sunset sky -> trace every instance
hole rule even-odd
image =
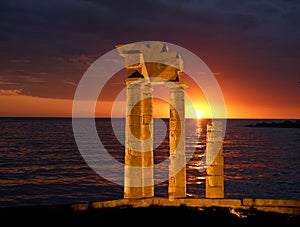
[[[202,0],[198,1],[188,0],[184,1],[174,0],[117,1],[105,0],[1,0],[0,5],[0,117],[21,116],[72,117],[72,104],[77,85],[89,66],[101,56],[120,44],[151,40],[172,43],[187,49],[197,55],[209,68],[215,76],[223,93],[228,118],[267,118],[300,119],[300,0],[251,0],[247,1],[231,0]],[[113,101],[125,85],[126,72],[121,70],[106,86],[99,99],[96,110],[97,117],[111,117]],[[166,103],[156,102],[156,115],[168,113]],[[201,91],[191,84],[186,91],[191,97],[202,96]],[[203,111],[204,118],[209,111],[206,106],[206,102],[203,98],[203,102],[194,104]],[[115,116],[124,116],[121,107]]]

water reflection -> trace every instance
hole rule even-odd
[[[70,203],[116,199],[123,198],[123,187],[104,179],[95,173],[85,162],[77,148],[72,131],[71,119],[18,119],[0,120],[0,195],[0,206]],[[246,124],[254,123],[258,120],[228,120],[223,148],[224,158],[225,198],[244,197],[287,199],[299,199],[300,177],[299,179],[300,157],[299,129],[242,127]],[[199,170],[203,163],[206,145],[206,127],[208,120],[204,119],[200,121],[192,119],[186,119],[186,143],[187,161],[187,197],[203,198],[205,193],[205,172]],[[124,147],[118,140],[114,134],[107,119],[97,121],[97,125],[101,139],[112,156],[119,161],[123,163],[124,155]],[[164,141],[154,150],[155,162],[159,163],[168,157],[168,132],[159,131],[154,135]],[[167,197],[167,190],[168,182],[166,181],[155,186],[155,196]],[[120,120],[119,125],[121,138],[125,121]]]

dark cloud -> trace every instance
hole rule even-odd
[[[275,61],[273,56],[277,57],[276,62],[284,62],[288,59],[299,59],[300,47],[300,6],[299,1],[290,1],[276,0],[272,1],[254,0],[250,1],[230,0],[215,0],[189,1],[169,0],[164,1],[152,0],[115,1],[107,0],[4,0],[0,2],[0,85],[2,89],[21,89],[25,93],[29,92],[33,95],[41,97],[72,98],[74,94],[74,87],[90,64],[103,54],[112,49],[116,44],[147,40],[158,40],[178,44],[194,52],[205,59],[215,70],[229,76],[238,74],[237,68],[254,73],[261,77],[261,68],[253,69],[263,63],[264,67],[272,66]],[[289,62],[288,67],[297,70],[295,60]],[[31,81],[27,78],[38,78],[43,82]]]

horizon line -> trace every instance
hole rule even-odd
[[[259,120],[300,120],[300,116],[299,118],[295,118],[291,117],[292,118],[285,117],[281,118],[275,117],[274,118],[270,117],[235,117],[221,118],[215,117],[217,118],[210,118],[204,117],[200,118],[194,117],[187,117],[184,119],[197,119],[201,120],[220,119],[228,119],[235,120],[233,119],[240,120],[246,119],[248,120],[252,119],[254,120],[258,119]],[[71,116],[0,116],[0,118],[45,118],[68,119],[72,119],[74,118]],[[75,119],[119,119],[126,119],[126,117],[107,117],[101,116],[103,117],[77,117],[73,119]],[[153,117],[153,119],[169,119],[169,117]]]

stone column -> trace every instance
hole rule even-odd
[[[206,178],[206,185],[205,198],[224,198],[224,163],[223,150],[222,127],[222,121],[214,121],[207,124],[207,130],[206,153],[206,162],[207,166],[206,173],[207,173]]]
[[[152,89],[150,83],[141,78],[128,78],[126,82],[127,87],[126,92],[126,114],[125,137],[125,161],[124,184],[124,198],[135,198],[154,197],[153,165],[154,162],[153,157],[153,124],[152,126],[153,110]]]
[[[153,105],[152,88],[151,83],[148,82],[141,85],[142,91],[142,95],[141,106],[142,110],[141,133],[141,137],[142,153],[141,151],[142,159],[142,164],[143,170],[142,168],[143,192],[143,197],[154,197],[154,178],[153,173],[154,164],[153,143]]]
[[[170,107],[169,130],[169,150],[170,154],[169,159],[170,160],[169,167],[169,180],[168,195],[170,200],[173,200],[175,198],[181,198],[186,197],[186,166],[185,143],[185,94],[183,89],[187,86],[183,83],[177,82],[171,82],[174,84],[170,88]]]

